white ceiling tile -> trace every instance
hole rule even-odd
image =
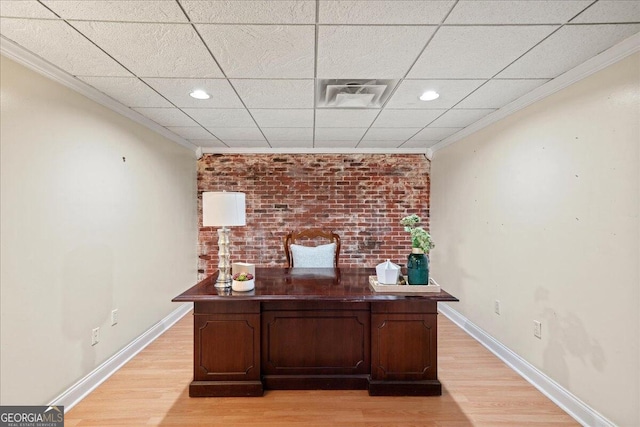
[[[413,139],[403,143],[400,148],[428,148],[440,142],[440,140],[429,141],[419,140],[413,140]]]
[[[315,141],[359,141],[363,136],[367,130],[367,128],[319,128],[317,127],[315,131]]]
[[[204,78],[223,77],[220,70],[193,28],[190,24],[128,23],[85,21],[72,21],[74,26],[123,65],[140,77],[197,77]]]
[[[216,138],[208,132],[203,128],[198,126],[198,127],[171,126],[170,126],[165,127],[171,131],[184,138],[189,140],[194,139],[211,140]]]
[[[611,23],[640,22],[640,1],[634,0],[600,0],[570,22],[575,23]]]
[[[252,24],[314,24],[316,11],[315,0],[307,0],[287,1],[283,0],[275,1],[254,0],[250,1],[203,1],[181,0],[181,4],[192,22],[201,23]]]
[[[611,25],[606,24],[602,25],[569,25],[562,28],[511,65],[496,77],[500,78],[554,78],[628,37],[640,31],[640,24],[633,24]]]
[[[315,30],[314,26],[241,25],[229,25],[197,24],[198,30],[228,78],[312,78],[314,74],[314,52]]]
[[[216,139],[190,139],[188,141],[197,146],[202,147],[227,147],[227,145]]]
[[[296,127],[307,128],[312,128],[314,124],[314,115],[313,109],[252,109],[250,111],[257,124],[262,128],[287,127],[292,128]]]
[[[0,18],[0,30],[2,35],[15,42],[69,73],[76,76],[81,75],[91,76],[95,75],[112,76],[132,76],[129,72],[63,21],[57,20],[45,20]]]
[[[418,126],[417,128],[370,128],[364,136],[363,141],[396,141],[401,140],[403,141],[408,139],[421,130]]]
[[[386,148],[388,149],[397,148],[403,144],[404,140],[362,140],[357,146],[357,148]]]
[[[435,128],[429,127],[422,130],[415,136],[410,141],[438,141],[450,136],[456,133],[463,128]]]
[[[569,20],[590,4],[593,0],[579,1],[573,0],[569,1],[565,0],[558,1],[546,0],[539,1],[531,0],[526,1],[518,0],[505,1],[461,0],[457,4],[444,23],[446,24],[562,24]]]
[[[640,1],[580,0],[422,0],[252,0],[199,1],[191,0],[40,0],[0,0],[0,33],[9,48],[17,44],[100,91],[201,147],[262,148],[276,152],[292,148],[342,148],[355,151],[370,148],[426,148],[457,134],[461,129],[628,37],[640,32]],[[404,79],[381,109],[316,108],[316,79]],[[213,96],[208,100],[196,100],[187,95],[194,89],[203,89]],[[418,101],[425,90],[436,90],[441,96],[432,102]]]
[[[179,109],[175,108],[134,108],[134,110],[140,113],[163,126],[199,126],[196,122]]]
[[[255,141],[264,140],[264,137],[259,128],[255,127],[252,128],[248,127],[239,128],[217,127],[208,127],[207,129],[218,138],[226,142],[236,140],[251,140]]]
[[[94,0],[43,0],[44,4],[65,19],[135,22],[188,22],[177,2],[157,0],[98,1]]]
[[[254,127],[257,126],[246,109],[221,109],[199,108],[183,108],[182,110],[203,126],[215,128],[224,127]]]
[[[37,1],[33,0],[2,0],[0,3],[0,16],[3,17],[26,18],[40,18],[59,19],[57,16]]]
[[[266,140],[262,139],[263,140],[230,140],[226,141],[226,145],[230,147],[237,148],[270,148],[270,147]]]
[[[167,100],[137,78],[133,77],[92,77],[88,76],[78,78],[83,81],[125,105],[132,108],[139,107],[159,107],[168,108],[173,106]]]
[[[553,26],[488,26],[484,27],[462,26],[460,27],[443,27],[434,37],[410,71],[408,78],[490,78],[514,61],[524,52],[533,47],[557,27]]]
[[[509,80],[501,80],[495,79],[489,81],[465,99],[455,106],[458,108],[500,108],[549,81],[544,79],[529,80],[525,79]]]
[[[451,1],[424,1],[418,2],[413,0],[405,1],[396,0],[392,1],[371,0],[365,1],[352,1],[320,0],[319,5],[319,23],[324,24],[380,24],[384,25],[395,24],[440,24],[455,2]]]
[[[236,89],[239,95],[247,107],[251,109],[256,108],[313,108],[314,96],[314,79],[271,80],[247,79],[234,79],[230,81]]]
[[[271,140],[270,138],[269,142],[272,147],[277,148],[313,148],[313,141],[309,140],[298,141],[292,140]]]
[[[243,108],[243,105],[228,81],[223,79],[184,79],[162,78],[145,78],[144,80],[152,87],[177,106],[181,107],[204,108]],[[204,100],[194,99],[188,94],[196,89],[200,89],[205,91],[211,95],[211,98]]]
[[[373,27],[357,26],[320,26],[318,40],[318,51],[317,78],[365,78],[388,79],[402,78],[431,36],[437,27],[415,26],[377,26]]]
[[[316,109],[316,127],[369,127],[380,111],[377,109],[366,109],[362,110],[350,109]]]
[[[262,128],[262,131],[267,139],[270,141],[274,140],[287,141],[313,141],[313,128]]]
[[[359,141],[319,141],[315,140],[314,147],[319,148],[355,148]]]
[[[422,127],[426,126],[431,122],[444,113],[446,109],[391,109],[385,109],[380,114],[373,124],[373,127],[384,127],[388,128],[399,127]]]
[[[496,110],[493,109],[453,109],[448,111],[430,125],[437,127],[464,127],[473,123],[492,112]]]
[[[486,80],[405,80],[399,84],[397,89],[388,102],[386,108],[393,109],[436,109],[451,108],[457,103],[481,85]],[[440,97],[432,101],[420,101],[419,96],[430,89],[439,93]]]

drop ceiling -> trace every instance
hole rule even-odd
[[[157,130],[184,145],[205,152],[243,151],[280,152],[288,150],[347,150],[353,152],[372,150],[426,150],[461,134],[464,129],[508,106],[604,51],[640,33],[640,2],[623,0],[497,1],[470,0],[404,1],[326,1],[322,0],[222,1],[162,0],[131,1],[4,0],[0,2],[0,30],[3,52],[13,57],[29,57],[76,89]],[[320,82],[333,81],[386,82],[384,101],[371,106],[338,108],[324,101]],[[426,90],[436,90],[441,96],[432,102],[419,101],[419,96]],[[194,89],[206,90],[212,98],[198,101],[188,95]]]

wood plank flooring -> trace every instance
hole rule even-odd
[[[428,426],[447,427],[470,426],[578,426],[578,423],[444,316],[439,315],[439,377],[443,385],[443,395],[438,397],[369,397],[366,391],[267,391],[262,398],[188,398],[188,386],[192,378],[192,315],[187,315],[65,415],[65,426],[255,426],[291,427],[340,426],[366,427],[387,426]]]

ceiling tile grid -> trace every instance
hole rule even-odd
[[[158,0],[127,0],[126,2],[110,0],[97,1],[75,0],[42,0],[43,4],[62,18],[72,20],[92,20],[122,22],[187,22],[186,16],[182,12],[177,2]]]
[[[2,42],[17,46],[41,58],[56,69],[89,86],[203,149],[252,150],[315,149],[375,150],[425,149],[434,145],[535,90],[614,45],[640,32],[640,2],[623,0],[305,0],[254,1],[158,0],[99,1],[91,0],[1,0],[0,5],[0,35]],[[338,94],[349,108],[327,108],[320,98],[323,78],[342,81]],[[376,94],[367,88],[386,83],[389,97],[376,104]],[[430,90],[440,94],[434,101],[420,101],[421,94]],[[201,100],[189,96],[194,89],[206,91],[211,97]]]
[[[197,126],[199,124],[182,111],[176,108],[133,108],[138,112],[154,121],[162,126]]]
[[[92,86],[110,97],[131,108],[144,107],[148,107],[169,108],[173,106],[171,102],[157,92],[143,81],[135,77],[82,76],[78,78],[82,81]]]
[[[433,26],[320,26],[318,32],[317,77],[334,79],[341,78],[351,78],[394,79],[404,77],[420,52],[427,43],[437,27]]]
[[[266,25],[221,25],[199,24],[195,26],[228,78],[314,78],[314,47],[315,29],[314,25],[296,26]]]
[[[9,18],[1,17],[0,22],[0,34],[72,75],[97,76],[133,76],[130,72],[104,52],[63,21],[15,18]]]
[[[280,0],[275,2],[270,0],[234,1],[198,1],[187,0],[179,2],[193,23],[239,24],[315,24],[316,7],[315,0]]]
[[[202,78],[223,77],[220,70],[193,28],[190,24],[142,23],[87,21],[73,21],[72,25],[121,64],[139,77],[198,77]]]
[[[456,26],[441,28],[434,37],[409,73],[408,78],[427,78],[431,79],[454,78],[490,78],[499,72],[519,57],[522,53],[533,47],[541,40],[558,27],[550,26]]]
[[[249,113],[246,109],[204,108],[182,108],[182,111],[203,127],[223,128],[226,127],[235,128],[250,127],[248,128],[256,127],[255,122]]]

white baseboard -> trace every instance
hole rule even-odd
[[[442,303],[438,303],[439,312],[445,316],[479,342],[500,359],[581,424],[590,427],[616,427],[613,423],[597,412],[518,355],[502,344],[448,305]],[[182,305],[152,327],[64,392],[50,402],[49,406],[64,406],[66,412],[72,408],[131,359],[193,309],[193,303],[187,303]]]
[[[65,414],[72,408],[131,359],[193,309],[193,303],[185,303],[157,323],[118,352],[64,392],[47,404],[49,406],[64,406]]]
[[[438,302],[438,311],[449,319],[490,351],[525,379],[582,425],[592,427],[613,427],[616,425],[594,410],[542,372],[487,333],[448,305]]]

